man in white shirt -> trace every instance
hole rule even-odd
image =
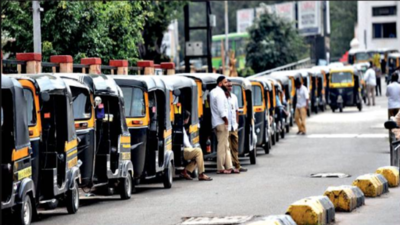
[[[210,181],[213,179],[212,178],[204,174],[205,171],[203,153],[201,149],[202,148],[193,148],[189,140],[189,138],[185,129],[184,127],[183,129],[183,136],[184,146],[183,155],[185,160],[191,160],[191,161],[185,168],[180,175],[184,177],[184,178],[188,180],[192,180],[191,176],[187,173],[189,172],[192,173],[197,165],[198,169],[199,176],[198,177],[199,181]],[[188,124],[190,117],[190,112],[186,111],[184,111],[184,125]]]
[[[232,92],[232,84],[230,80],[228,80],[227,90],[226,95],[228,99],[229,105],[228,118],[229,126],[228,124],[229,135],[228,139],[231,152],[232,156],[232,162],[234,167],[240,172],[245,172],[248,170],[245,168],[241,167],[238,154],[238,133],[239,113],[239,109],[237,96]]]
[[[372,62],[370,62],[370,65],[368,70],[366,71],[364,79],[366,83],[367,89],[367,105],[370,106],[371,100],[370,100],[372,96],[372,104],[375,105],[375,95],[376,77],[375,71],[374,71]]]
[[[222,174],[229,174],[233,172],[233,168],[232,164],[231,155],[229,147],[228,136],[229,135],[228,128],[229,123],[228,120],[228,111],[229,105],[228,100],[225,95],[226,88],[227,84],[227,80],[224,76],[220,76],[217,80],[217,86],[209,93],[210,99],[210,105],[212,116],[212,128],[215,130],[218,142],[217,151],[217,173]]]
[[[391,116],[395,116],[400,109],[400,85],[398,82],[398,77],[399,77],[397,73],[393,73],[391,77],[391,83],[388,85],[386,95],[388,98],[388,118],[390,119]]]
[[[299,130],[297,134],[300,134],[305,135],[306,133],[306,121],[308,105],[309,95],[308,89],[303,85],[299,79],[296,79],[295,82],[297,100],[296,107],[295,116],[295,120]]]

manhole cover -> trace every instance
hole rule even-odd
[[[315,174],[311,174],[311,177],[314,178],[346,178],[351,176],[351,175],[343,173],[317,173]]]

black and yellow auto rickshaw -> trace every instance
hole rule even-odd
[[[293,100],[295,95],[296,89],[294,85],[294,76],[293,79],[286,75],[289,73],[285,71],[278,71],[280,72],[275,72],[271,73],[268,77],[272,78],[278,81],[281,87],[282,91],[282,101],[283,107],[287,114],[283,114],[283,120],[284,120],[283,124],[285,127],[287,134],[291,128],[289,127],[294,125],[293,124],[294,119],[293,117],[295,108],[293,106]]]
[[[274,113],[273,115],[276,126],[276,130],[278,137],[280,136],[283,140],[285,137],[286,130],[285,126],[290,124],[289,123],[285,118],[283,110],[286,106],[285,105],[283,89],[279,81],[267,75],[267,79],[269,79],[273,88],[275,92],[274,94],[275,98],[275,106]]]
[[[267,155],[269,154],[272,144],[270,120],[269,108],[270,102],[269,96],[269,92],[271,88],[262,78],[258,77],[254,78],[248,78],[251,83],[252,87],[253,97],[253,107],[255,120],[254,125],[255,123],[255,132],[257,136],[257,141],[256,146],[262,147]],[[275,138],[274,141],[275,144]]]
[[[102,75],[72,74],[58,74],[69,86],[72,92],[75,126],[79,140],[78,149],[78,158],[81,162],[81,181],[79,185],[84,191],[96,190],[96,194],[107,194],[111,188],[117,188],[122,199],[129,199],[134,185],[132,181],[134,172],[130,154],[131,154],[130,135],[126,123],[124,112],[124,103],[120,88],[116,84],[112,78]]]
[[[351,65],[362,62],[366,62],[370,61],[371,58],[369,53],[365,50],[355,49],[353,49],[348,52],[348,63]]]
[[[360,74],[361,79],[360,84],[361,82],[361,95],[364,102],[366,105],[367,97],[366,83],[364,79],[365,74],[369,67],[369,63],[363,62],[365,63],[358,63],[353,65],[356,71],[357,69],[358,73],[359,74]]]
[[[254,131],[254,118],[253,107],[252,86],[249,80],[243,78],[237,77],[230,77],[229,79],[232,83],[232,92],[237,96],[239,109],[239,126],[238,130],[239,144],[238,146],[239,156],[243,156],[248,155],[250,159],[250,164],[256,164],[256,158],[257,154],[256,145],[256,137]]]
[[[387,83],[389,83],[391,79],[391,75],[397,70],[399,70],[400,72],[400,53],[391,53],[393,54],[389,54],[388,57],[388,76]]]
[[[357,70],[356,70],[351,65],[346,67],[338,68],[330,70],[330,81],[329,85],[330,89],[330,106],[333,112],[338,108],[341,113],[344,107],[349,106],[356,106],[360,111],[362,110],[361,87],[361,80],[360,75]]]
[[[48,74],[40,74],[38,75],[14,75],[13,77],[17,79],[23,87],[27,103],[29,133],[32,150],[32,176],[35,186],[35,203],[37,207],[53,208],[57,206],[58,200],[64,200],[67,209],[70,214],[76,213],[79,207],[79,195],[78,184],[80,175],[77,154],[77,146],[78,142],[74,125],[73,108],[72,103],[73,101],[70,88],[59,77]]]
[[[199,128],[200,140],[199,138],[201,148],[203,151],[203,155],[205,159],[209,160],[213,160],[217,157],[217,153],[216,149],[217,145],[216,137],[213,132],[211,118],[211,112],[209,100],[209,93],[216,87],[217,83],[217,78],[222,75],[216,74],[195,73],[197,74],[177,74],[178,77],[181,76],[189,78],[195,81],[197,88],[197,109],[198,111],[197,116],[199,117],[200,129]]]
[[[315,66],[311,69],[316,70],[316,74],[320,74],[317,77],[319,86],[318,84],[317,94],[322,101],[320,101],[319,108],[321,111],[325,111],[326,109],[326,105],[329,105],[329,80],[330,68],[327,66]]]
[[[189,141],[193,147],[200,147],[200,134],[199,130],[200,126],[198,112],[198,89],[194,80],[186,77],[178,76],[161,76],[160,78],[163,82],[171,98],[170,116],[172,125],[172,141],[173,145],[172,147],[174,154],[174,162],[176,170],[183,170],[187,163],[183,156],[183,147],[184,149],[183,136],[184,128],[188,133]],[[184,124],[184,119],[183,114],[187,110],[190,114],[190,119],[188,124]]]
[[[172,149],[172,137],[171,114],[170,107],[173,100],[159,76],[111,76],[122,90],[125,103],[125,113],[126,121],[131,137],[131,161],[133,162],[135,179],[136,183],[144,182],[151,179],[160,179],[165,188],[171,188],[175,171],[174,166],[174,155]]]
[[[32,217],[35,210],[35,186],[32,179],[31,157],[32,151],[29,138],[27,102],[24,95],[24,91],[20,83],[15,79],[2,75],[1,80],[2,91],[1,118],[1,133],[2,137],[1,158],[2,191],[1,202],[1,208],[3,213],[2,224],[6,217],[4,214],[7,210],[13,211],[13,223],[27,225],[31,223]],[[29,117],[32,118],[32,111]]]

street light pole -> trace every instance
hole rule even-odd
[[[41,42],[41,24],[40,13],[41,11],[40,6],[40,2],[38,1],[32,1],[33,22],[33,31],[34,41],[33,39],[34,47],[34,52],[37,53],[42,53]]]
[[[225,59],[222,59],[226,61],[225,65],[229,65],[229,48],[228,35],[229,31],[228,14],[228,1],[226,1],[224,2],[225,6]],[[225,70],[225,68],[223,68],[223,73]]]

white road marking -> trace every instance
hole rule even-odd
[[[309,135],[304,136],[302,135],[287,135],[287,137],[294,137],[317,138],[388,138],[388,134],[311,134]]]

